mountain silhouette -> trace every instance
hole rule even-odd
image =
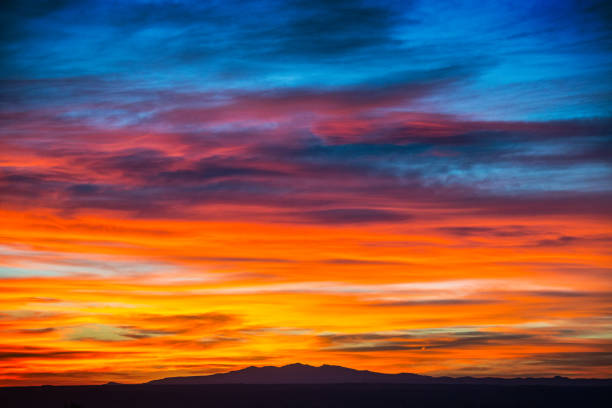
[[[339,366],[329,365],[314,366],[296,363],[280,367],[272,366],[257,367],[252,366],[239,370],[209,375],[180,377],[170,377],[151,381],[147,383],[152,385],[209,384],[337,384],[360,383],[391,384],[517,384],[559,385],[612,384],[612,380],[590,379],[570,379],[565,377],[539,378],[502,378],[488,377],[484,378],[466,377],[433,377],[409,373],[387,374],[364,370],[358,370]]]
[[[172,377],[151,381],[147,384],[235,384],[239,383],[248,384],[292,384],[325,383],[387,383],[408,382],[412,381],[418,383],[426,381],[429,377],[412,374],[386,374],[352,369],[339,366],[325,365],[318,367],[296,363],[280,367],[271,366],[257,367],[252,366],[240,370],[223,373],[201,376],[179,377]]]
[[[261,407],[272,408],[298,407],[357,408],[385,407],[389,408],[413,406],[434,408],[461,407],[494,407],[505,408],[528,407],[583,408],[612,406],[612,379],[571,379],[562,377],[542,378],[513,378],[433,377],[408,373],[388,374],[329,365],[315,366],[300,364],[291,364],[285,366],[248,367],[240,370],[210,375],[165,378],[142,384],[108,383],[104,385],[10,387],[0,387],[0,400],[5,407],[37,407],[129,408],[145,406],[149,408],[179,407],[184,408],[219,407],[230,408]]]

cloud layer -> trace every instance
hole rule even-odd
[[[531,4],[454,2],[304,1],[209,2],[136,0],[122,1],[41,1],[2,5],[0,55],[0,324],[0,385],[148,380],[160,376],[219,372],[252,364],[327,363],[388,372],[408,371],[439,375],[527,375],[610,376],[610,260],[612,191],[610,73],[612,66],[609,9],[603,2],[543,1]]]

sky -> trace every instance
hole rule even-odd
[[[212,374],[254,365],[331,364],[390,373],[409,372],[428,375],[612,377],[612,8],[603,1],[322,1],[19,0],[1,4],[0,33],[0,385],[133,383],[171,376]]]

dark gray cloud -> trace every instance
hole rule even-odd
[[[612,243],[612,237],[608,236],[572,236],[564,235],[553,238],[539,240],[530,244],[527,244],[527,246],[541,247],[557,247],[575,245],[577,244],[582,245],[590,245],[597,244],[604,245]]]
[[[496,299],[475,299],[453,298],[447,299],[416,300],[381,302],[371,303],[372,306],[385,307],[393,307],[416,306],[451,306],[474,305],[482,305],[500,303],[504,300]]]
[[[612,292],[598,291],[583,291],[575,290],[577,291],[563,290],[554,290],[538,291],[534,291],[520,292],[521,295],[525,295],[537,297],[565,298],[591,298],[612,299]]]
[[[47,327],[47,328],[27,329],[20,330],[19,333],[24,334],[43,334],[50,333],[56,331],[56,329],[55,328]]]
[[[561,368],[568,369],[577,369],[593,367],[612,367],[612,352],[606,351],[577,351],[573,352],[566,352],[548,353],[532,354],[526,360],[526,364],[530,365]]]
[[[408,331],[390,334],[372,333],[365,333],[350,335],[328,335],[319,337],[326,345],[323,350],[328,351],[365,352],[434,349],[445,349],[496,346],[502,344],[523,343],[527,342],[540,341],[536,336],[528,333],[512,333],[477,331],[462,331],[450,330],[446,332],[436,332],[428,333],[416,331]]]
[[[310,211],[305,211],[296,215],[305,221],[310,222],[329,224],[356,224],[382,222],[393,222],[409,220],[413,216],[396,211],[362,208],[337,208],[333,209]]]
[[[492,227],[470,226],[453,226],[437,228],[437,231],[462,237],[483,236],[508,237],[522,237],[532,235],[537,232],[526,226],[517,225],[515,226]]]
[[[165,323],[176,323],[178,322],[187,323],[191,325],[222,325],[239,321],[239,316],[229,314],[214,312],[208,313],[186,314],[159,315],[151,314],[144,315],[140,315],[136,317],[139,320],[145,320],[149,322],[164,324]]]
[[[131,339],[144,339],[163,336],[167,336],[174,335],[179,333],[179,331],[172,330],[154,329],[143,329],[133,326],[120,326],[121,328],[126,330],[126,332],[122,334],[122,336]]]
[[[222,165],[216,164],[210,160],[202,160],[190,169],[180,169],[172,171],[166,171],[158,173],[155,177],[159,179],[162,183],[179,183],[183,184],[202,183],[210,180],[229,179],[237,179],[244,180],[260,178],[269,179],[275,177],[288,175],[283,172],[260,168],[237,165],[239,166]]]
[[[32,348],[27,348],[23,351],[16,349],[13,351],[0,351],[0,361],[7,360],[38,359],[75,359],[96,357],[104,354],[105,353],[81,351],[53,350],[40,349],[36,350]]]

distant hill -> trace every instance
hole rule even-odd
[[[209,384],[337,384],[360,383],[393,384],[454,384],[531,385],[612,385],[612,379],[570,379],[565,377],[539,378],[514,378],[510,379],[489,377],[484,378],[466,377],[432,377],[409,373],[387,374],[364,370],[358,370],[332,365],[323,365],[318,367],[296,363],[280,367],[271,366],[257,367],[252,366],[240,370],[210,375],[182,377],[170,377],[151,381],[147,383],[152,385]]]

